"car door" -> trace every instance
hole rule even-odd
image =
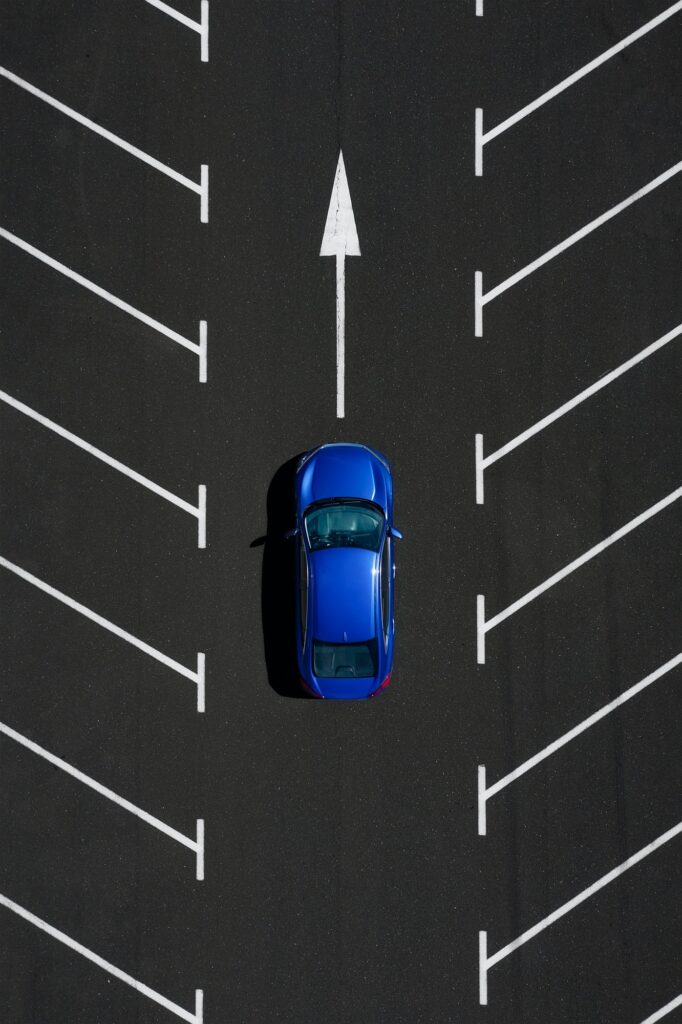
[[[389,534],[387,532],[382,549],[380,573],[380,591],[382,626],[384,650],[387,650],[392,626],[392,551],[391,546],[392,542]]]
[[[301,534],[299,537],[299,569],[298,573],[299,589],[299,613],[301,644],[301,649],[305,648],[307,625],[308,599],[309,578],[308,571],[308,561],[305,540]]]

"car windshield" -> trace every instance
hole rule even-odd
[[[365,678],[375,676],[377,671],[376,640],[372,640],[362,643],[326,643],[315,640],[313,644],[313,671],[316,676],[322,678]]]
[[[360,502],[335,502],[311,509],[305,516],[305,520],[310,546],[313,551],[325,548],[338,547],[358,547],[378,552],[383,529],[383,516],[378,509]]]

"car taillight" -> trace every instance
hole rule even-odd
[[[312,689],[306,681],[299,675],[299,682],[302,688],[312,697],[318,698],[321,696],[316,691]]]
[[[374,691],[370,695],[370,697],[374,697],[382,691],[389,685],[391,677],[389,673],[379,687]]]

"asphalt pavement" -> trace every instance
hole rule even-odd
[[[0,1021],[10,1024],[295,1024],[641,1024],[682,1019],[680,607],[680,414],[681,9],[479,147],[475,111],[485,134],[670,8],[663,0],[514,1],[211,0],[205,24],[199,0],[172,0],[178,18],[153,0],[2,0],[0,260],[0,659]],[[322,442],[362,441],[387,454],[395,476],[397,547],[396,665],[389,690],[368,703],[314,701],[297,691],[292,663],[291,477],[294,456]],[[336,418],[336,261],[319,253],[339,152],[343,153],[361,252],[345,261],[345,418]],[[540,422],[661,339],[660,345],[542,426]]]

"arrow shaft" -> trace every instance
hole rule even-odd
[[[345,252],[337,252],[336,257],[336,355],[337,377],[337,418],[345,418]]]

